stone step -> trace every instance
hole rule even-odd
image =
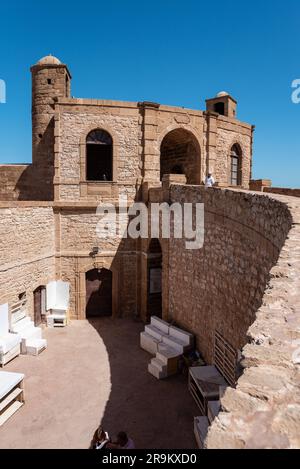
[[[182,354],[191,348],[189,347],[191,346],[187,345],[178,339],[174,337],[166,336],[165,335],[162,339],[163,343],[167,344],[168,345],[172,348],[176,350],[181,354]]]
[[[165,321],[155,316],[151,316],[151,326],[153,326],[162,331],[163,334],[169,334],[169,324]]]
[[[193,346],[194,341],[194,337],[192,334],[182,330],[174,326],[170,326],[169,331],[170,336],[181,341],[183,343],[190,346]]]
[[[158,369],[158,371],[162,372],[166,372],[167,374],[167,367],[157,356],[153,358],[152,359],[150,363]]]
[[[167,376],[166,372],[159,371],[158,368],[150,363],[148,365],[148,372],[154,376],[155,378],[159,379],[163,379],[167,377]]]
[[[208,418],[205,416],[201,416],[199,417],[195,417],[194,420],[194,434],[199,448],[202,449],[204,448],[204,443],[208,432],[209,424]]]
[[[157,340],[162,341],[162,339],[165,334],[159,329],[151,325],[146,325],[145,328],[145,332],[150,335],[157,339]]]
[[[150,335],[145,332],[141,332],[140,335],[140,347],[144,350],[153,355],[156,355],[158,348],[159,340]]]

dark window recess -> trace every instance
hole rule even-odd
[[[184,173],[183,169],[181,165],[175,165],[171,170],[171,174],[184,174]]]
[[[112,166],[113,144],[111,136],[108,132],[98,129],[100,130],[94,130],[87,135],[86,146],[86,176],[88,181],[112,181]]]
[[[50,86],[52,84],[52,80],[51,79],[47,79],[47,82]]]
[[[230,179],[230,183],[232,186],[236,186],[241,185],[241,151],[238,145],[234,145],[231,150],[231,168]]]
[[[221,115],[225,115],[225,106],[223,102],[219,102],[214,104],[214,111]]]
[[[40,137],[38,138],[42,139],[43,135],[41,133],[37,135]]]

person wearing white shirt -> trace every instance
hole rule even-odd
[[[212,173],[208,173],[207,177],[206,175],[205,183],[205,187],[212,187],[215,183],[215,181],[212,175]]]

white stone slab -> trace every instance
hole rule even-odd
[[[25,375],[20,373],[7,372],[5,371],[0,371],[0,399],[1,399],[13,389],[19,383],[23,380]]]
[[[155,378],[159,379],[163,379],[167,377],[167,374],[168,373],[159,371],[157,367],[152,365],[150,362],[148,365],[148,372],[154,376]]]
[[[151,316],[151,325],[162,331],[165,334],[169,334],[169,324],[161,319],[155,316]]]
[[[183,354],[189,346],[187,346],[183,343],[174,337],[166,336],[164,336],[163,339],[163,343],[167,344],[168,345],[172,348]]]
[[[3,335],[7,334],[9,330],[8,308],[8,303],[0,305],[0,337]]]
[[[7,353],[15,347],[20,344],[21,340],[21,338],[18,334],[8,333],[7,334],[0,337],[0,352],[1,354],[5,354]]]
[[[169,359],[171,359],[179,357],[182,354],[177,350],[164,343],[160,343],[159,345],[158,343],[158,351],[156,355],[164,364],[167,364]]]
[[[144,332],[141,332],[140,335],[140,344],[141,348],[153,355],[157,354],[158,346],[159,341],[152,336]]]
[[[185,344],[188,345],[192,346],[193,345],[194,337],[193,335],[174,326],[170,326],[169,331],[170,336],[171,336],[179,340]]]
[[[157,339],[157,340],[162,341],[162,339],[165,334],[159,329],[151,325],[146,325],[145,328],[145,332],[150,335]]]
[[[157,368],[159,372],[162,372],[167,374],[167,368],[166,364],[164,364],[157,356],[153,358],[152,358],[150,363]]]
[[[26,344],[27,354],[31,355],[35,355],[35,356],[42,352],[47,346],[47,340],[45,339],[29,339]]]

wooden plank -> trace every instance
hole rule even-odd
[[[17,401],[16,401],[10,406],[9,406],[7,410],[0,415],[0,426],[2,426],[17,410],[24,405],[23,402]]]
[[[23,392],[21,388],[17,387],[11,392],[1,401],[0,402],[0,412],[4,409],[14,400]]]

